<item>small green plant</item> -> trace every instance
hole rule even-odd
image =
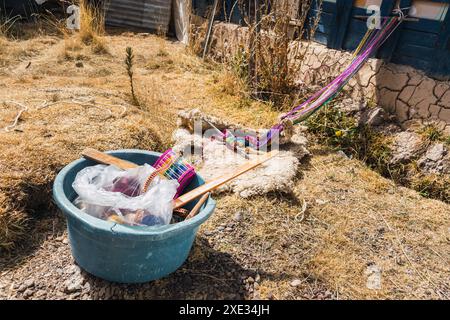
[[[436,125],[432,124],[431,124],[424,126],[420,131],[420,132],[424,137],[427,141],[431,142],[442,141],[444,140],[444,136],[441,130],[438,129]]]
[[[244,48],[239,48],[236,52],[232,57],[230,63],[231,69],[234,74],[240,79],[246,83],[248,82],[248,78],[249,76],[248,72],[249,62],[249,58],[247,53]]]
[[[447,203],[450,203],[450,182],[438,176],[434,175],[428,175],[416,174],[411,180],[410,184],[412,188],[419,192],[422,196],[430,198],[438,199]]]
[[[401,175],[404,170],[400,167],[394,166],[389,162],[391,156],[390,141],[386,136],[381,133],[375,131],[367,126],[360,126],[355,119],[332,105],[324,108],[308,119],[306,123],[309,132],[314,134],[320,142],[330,147],[334,150],[340,150],[349,156],[353,157],[365,162],[370,168],[378,172],[384,176],[397,180]]]
[[[133,50],[131,47],[127,47],[126,50],[126,57],[125,62],[127,73],[129,78],[131,93],[132,99],[134,104],[138,106],[138,100],[135,92],[134,81],[134,70],[133,72],[134,66],[134,55]]]
[[[358,138],[359,132],[357,122],[353,118],[348,116],[340,110],[330,105],[320,110],[306,121],[306,125],[308,126],[308,131],[316,135],[319,141],[331,147],[335,150],[341,150],[347,154],[355,156],[357,154],[357,150],[355,147],[356,143],[355,142]]]

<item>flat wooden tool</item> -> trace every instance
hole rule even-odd
[[[254,161],[249,161],[236,169],[234,172],[224,175],[206,183],[189,192],[182,195],[178,198],[174,200],[174,209],[180,208],[206,193],[207,193],[236,178],[241,175],[255,168],[269,160],[278,154],[277,149],[266,154],[259,156]],[[104,153],[90,148],[84,150],[82,154],[85,158],[104,164],[113,165],[124,170],[134,168],[139,166],[131,162],[126,161]]]
[[[82,153],[83,156],[88,159],[91,160],[95,161],[102,164],[113,165],[119,168],[124,170],[131,169],[138,167],[138,165],[132,162],[127,161],[110,155],[91,148],[86,148]]]
[[[201,206],[205,203],[208,198],[209,198],[210,194],[209,191],[202,196],[194,207],[189,214],[185,219],[186,220],[190,219],[197,215],[197,214],[200,210]]]

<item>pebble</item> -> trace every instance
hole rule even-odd
[[[253,277],[248,277],[247,279],[247,283],[254,283],[255,281]]]
[[[234,231],[233,230],[233,228],[229,227],[228,227],[224,230],[228,232]]]
[[[233,215],[233,220],[237,222],[242,220],[242,213],[240,212],[236,212],[234,216]]]
[[[72,277],[72,278],[66,281],[65,286],[66,284],[65,291],[68,293],[72,293],[78,291],[80,291],[82,288],[83,282],[83,278],[80,276],[75,276],[77,277]]]
[[[224,226],[220,226],[218,227],[217,228],[218,231],[222,231],[226,228]]]
[[[260,275],[258,274],[256,274],[255,278],[255,282],[260,282]]]
[[[29,279],[25,281],[18,287],[17,291],[20,293],[25,291],[25,290],[34,286],[34,281],[33,279]]]
[[[44,290],[39,290],[38,292],[37,290],[36,296],[38,297],[42,297],[46,295],[46,291]]]
[[[31,289],[27,289],[24,293],[23,295],[25,299],[26,298],[27,298],[33,295],[34,293],[35,292]]]
[[[327,203],[327,201],[321,199],[317,199],[315,200],[316,204],[321,205],[323,205]]]
[[[91,284],[88,282],[86,282],[83,288],[83,291],[86,293],[90,292],[91,288]]]
[[[35,281],[33,279],[29,279],[25,281],[24,284],[26,287],[27,288],[33,287],[35,285]]]
[[[69,242],[67,238],[66,238],[61,242],[64,244],[68,244]]]
[[[290,284],[292,287],[299,287],[297,286],[301,285],[302,281],[298,279],[293,280]]]

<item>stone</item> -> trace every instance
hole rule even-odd
[[[293,287],[297,287],[301,285],[302,283],[302,281],[298,279],[296,279],[292,281],[291,280],[290,285]]]
[[[439,119],[440,119],[449,124],[450,124],[450,109],[442,108],[440,112],[439,113]]]
[[[77,61],[75,65],[77,68],[81,68],[84,67],[84,66],[83,62],[79,61]]]
[[[416,88],[411,98],[408,102],[409,105],[414,106],[415,106],[420,103],[424,104],[428,104],[428,107],[430,104],[434,104],[437,102],[437,98],[435,97],[433,93],[435,84],[435,81],[429,78],[427,78],[421,82]]]
[[[416,72],[412,72],[414,73],[410,74],[410,81],[409,79],[408,85],[415,86],[419,85],[424,77]]]
[[[365,269],[365,274],[367,277],[366,287],[369,289],[374,290],[380,290],[381,288],[381,268],[375,264],[371,264]]]
[[[450,110],[450,90],[447,90],[443,96],[441,98],[439,102],[439,105],[443,106],[445,108],[449,108]]]
[[[434,91],[434,93],[437,98],[441,99],[446,92],[450,89],[450,86],[444,83],[439,83],[435,86]]]
[[[445,148],[443,143],[439,143],[432,146],[428,149],[425,155],[428,160],[435,161],[435,162],[442,159],[445,155],[447,151]]]
[[[390,70],[386,68],[383,68],[377,76],[378,78],[378,83],[384,88],[386,88],[392,91],[400,91],[404,87],[407,85],[409,79],[407,74],[401,73],[395,73]]]
[[[400,100],[397,100],[396,103],[396,108],[395,112],[398,120],[401,122],[403,122],[409,119],[409,107],[407,104]]]
[[[369,65],[374,73],[378,73],[381,68],[383,64],[383,61],[378,59],[375,59],[371,58],[365,63],[368,65]]]
[[[375,107],[377,108],[369,109],[364,113],[363,114],[360,120],[360,124],[366,124],[370,126],[377,126],[381,124],[385,121],[386,117],[386,113],[383,108],[377,107]]]
[[[236,212],[233,217],[233,220],[237,222],[241,221],[242,219],[242,213],[240,212]]]
[[[434,105],[430,105],[429,110],[430,117],[434,119],[438,119],[439,111],[440,113],[441,107],[437,105],[432,104]]]
[[[363,87],[367,87],[369,84],[371,77],[375,74],[371,67],[371,65],[367,64],[365,64],[357,74],[356,77],[358,84]]]
[[[23,297],[26,298],[27,298],[31,297],[34,293],[35,292],[31,289],[27,289],[23,294]]]
[[[417,112],[417,114],[416,115],[424,119],[428,118],[430,116],[430,112],[429,111],[430,105],[428,100],[424,100],[416,105],[414,108]]]
[[[398,92],[389,90],[385,88],[381,88],[380,93],[379,104],[387,110],[389,111],[393,111],[395,110],[397,98],[399,94]]]
[[[34,279],[29,279],[27,280],[23,283],[26,288],[34,287],[35,283]]]
[[[399,96],[399,99],[407,103],[412,96],[416,87],[414,86],[406,86],[401,92]]]
[[[422,147],[422,141],[419,135],[413,132],[407,131],[398,133],[395,137],[392,149],[392,157],[390,161],[393,164],[400,163],[404,163],[410,160],[418,154]]]
[[[81,273],[81,269],[76,265],[72,265],[70,266],[65,269],[65,273],[68,274],[79,274]]]
[[[424,155],[419,159],[417,163],[420,169],[425,172],[438,174],[446,171],[448,167],[449,163],[444,158],[448,152],[443,143],[437,143],[439,144],[434,144],[429,147]]]
[[[73,293],[79,291],[81,291],[83,288],[83,278],[81,275],[77,275],[72,277],[65,282],[65,289],[66,293]]]
[[[351,114],[354,114],[359,112],[365,108],[366,106],[366,104],[354,101],[353,99],[345,99],[340,103],[338,104],[334,107],[338,108],[344,112]]]

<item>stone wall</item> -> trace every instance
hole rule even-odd
[[[386,63],[378,59],[370,59],[359,72],[356,76],[351,79],[345,89],[355,100],[368,101],[374,102],[396,117],[401,125],[406,128],[418,124],[433,122],[450,134],[450,83],[432,79],[414,68],[407,66]],[[297,46],[305,58],[301,64],[298,81],[309,86],[324,85],[338,75],[348,64],[352,57],[352,53],[328,48],[321,44],[313,42],[303,42],[293,41],[290,46]],[[225,23],[217,23],[214,28],[213,42],[211,52],[215,58],[220,59],[233,56],[240,45],[244,45],[248,39],[247,28]]]

